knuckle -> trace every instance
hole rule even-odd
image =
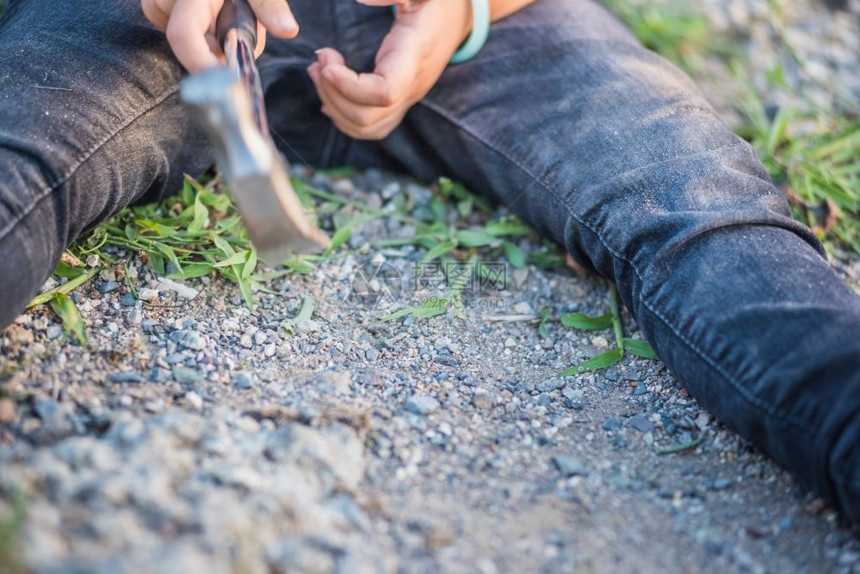
[[[373,112],[367,109],[363,108],[356,112],[354,120],[355,124],[359,127],[364,129],[368,128],[373,125],[375,120]]]
[[[389,107],[394,105],[398,100],[397,95],[394,89],[390,86],[386,85],[380,93],[380,97],[379,102],[381,106],[385,107]]]

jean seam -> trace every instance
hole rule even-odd
[[[536,176],[520,162],[472,130],[440,107],[425,99],[418,104],[439,115],[489,149],[514,165],[535,182],[551,193],[567,210],[568,214],[597,237],[601,244],[611,255],[629,266],[639,280],[643,281],[642,274],[633,262],[617,253],[594,227],[574,213],[570,204],[554,186]],[[754,406],[770,416],[797,426],[817,439],[818,435],[803,421],[763,404],[733,377],[728,374],[717,362],[687,337],[678,330],[676,326],[655,308],[643,294],[640,299],[647,309],[662,322],[686,345],[718,373],[749,402]]]
[[[47,184],[43,192],[33,199],[25,209],[0,230],[0,241],[4,238],[13,228],[25,218],[45,199],[51,196],[57,189],[63,185],[88,161],[107,144],[135,122],[178,92],[179,88],[177,87],[152,100],[152,104],[133,116],[85,152],[77,159],[65,174],[60,176],[52,183]]]

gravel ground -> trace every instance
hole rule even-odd
[[[407,237],[415,230],[391,218],[363,224],[350,242],[356,252],[321,265],[312,274],[275,280],[250,313],[234,285],[208,277],[189,283],[199,294],[188,300],[158,281],[136,256],[129,259],[129,278],[148,302],[134,300],[118,271],[108,271],[74,295],[91,337],[87,346],[71,345],[48,308],[34,308],[3,333],[0,370],[18,369],[2,382],[0,405],[0,518],[8,526],[20,492],[26,494],[17,550],[4,549],[0,529],[0,570],[50,572],[652,572],[860,572],[860,541],[835,514],[702,409],[658,362],[630,359],[609,370],[559,380],[554,374],[606,348],[608,334],[550,327],[542,339],[534,322],[498,317],[535,315],[537,310],[606,312],[607,286],[597,278],[533,268],[509,272],[504,288],[468,296],[466,315],[378,322],[385,312],[355,294],[357,273],[384,267],[408,278],[422,253],[411,247],[373,251],[365,243],[379,237]],[[808,41],[803,57],[822,64],[839,89],[857,97],[857,1],[846,14],[799,2],[792,6],[791,34],[816,39],[822,29],[842,40]],[[371,170],[345,180],[304,173],[314,185],[384,209],[393,197],[407,197],[418,210],[424,208],[431,192],[414,183]],[[750,50],[758,54],[772,30],[763,22],[759,0],[700,3],[716,24],[748,32]],[[850,260],[833,263],[852,284],[860,284],[860,262]],[[291,327],[289,323],[309,296],[316,302],[313,318]],[[698,446],[673,455],[659,452],[700,438]],[[407,283],[398,303],[423,295]],[[626,316],[626,331],[638,337],[634,322]],[[526,239],[519,245],[528,252],[539,245]]]

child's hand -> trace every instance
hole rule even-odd
[[[215,37],[215,23],[224,0],[141,0],[142,8],[147,18],[159,29],[166,32],[167,39],[178,60],[191,73],[217,65],[221,50]],[[298,33],[298,26],[286,0],[249,0],[249,4],[259,19],[256,56],[263,52],[267,30],[278,38],[294,38]]]
[[[329,47],[319,51],[317,59],[307,70],[323,102],[322,112],[332,119],[341,131],[357,139],[383,139],[399,125],[409,108],[423,98],[439,78],[453,54],[469,32],[471,25],[471,4],[465,0],[426,0],[410,3],[407,9],[403,0],[362,0],[368,4],[399,4],[396,21],[377,54],[375,72],[358,74],[344,65],[344,58],[335,50]]]

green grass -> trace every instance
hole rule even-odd
[[[475,261],[474,274],[482,274],[480,261],[501,260],[516,268],[531,264],[544,268],[561,267],[565,261],[557,246],[545,241],[527,257],[514,241],[533,232],[513,217],[492,218],[490,206],[458,184],[444,179],[437,184],[429,207],[419,209],[394,198],[395,210],[381,211],[292,180],[309,215],[332,227],[332,247],[322,255],[290,259],[280,271],[262,270],[231,201],[218,182],[188,179],[180,192],[159,204],[125,209],[71,247],[67,260],[56,271],[69,282],[39,297],[34,303],[51,303],[70,335],[82,343],[87,340],[80,317],[67,295],[105,268],[124,270],[129,258],[140,257],[155,275],[186,281],[214,273],[237,284],[247,306],[253,309],[256,292],[266,292],[273,278],[312,272],[320,263],[352,253],[348,242],[355,231],[370,220],[392,216],[416,228],[415,236],[405,239],[383,239],[373,242],[372,249],[411,245],[423,251],[422,264],[443,261]],[[735,130],[755,147],[772,178],[790,202],[795,216],[815,230],[829,249],[838,246],[860,254],[860,125],[855,115],[818,110],[769,109],[749,78],[751,74],[740,55],[738,38],[714,34],[692,4],[678,0],[655,0],[642,5],[626,0],[606,0],[606,4],[622,17],[644,44],[696,76],[705,73],[704,59],[717,60],[733,73],[739,110],[745,119]],[[653,359],[653,350],[622,336],[616,295],[610,295],[610,312],[598,318],[567,314],[554,319],[550,310],[542,309],[538,327],[544,337],[548,322],[560,322],[570,328],[614,328],[617,347],[561,374],[584,372],[619,362],[627,353]],[[446,291],[426,297],[422,305],[397,310],[382,320],[393,320],[409,315],[421,320],[454,311],[462,316],[464,277],[449,278]],[[767,75],[768,91],[790,91],[777,64]],[[283,326],[290,331],[313,313],[314,300],[306,300],[295,320]],[[116,260],[104,251],[105,246],[122,247],[128,253],[125,261]],[[774,29],[784,28],[779,2],[771,2]],[[92,270],[81,264],[91,254],[99,254],[100,265]],[[355,172],[349,167],[327,172],[332,177],[349,177]],[[136,296],[138,286],[125,275],[126,287]]]
[[[607,4],[628,24],[643,44],[684,68],[695,77],[705,74],[700,65],[706,57],[723,64],[733,78],[738,107],[745,120],[734,130],[753,145],[774,182],[789,200],[796,218],[811,227],[823,241],[829,250],[838,245],[860,255],[860,124],[856,110],[835,112],[810,106],[802,94],[793,92],[784,80],[784,72],[777,61],[766,75],[766,92],[772,97],[776,91],[789,96],[788,100],[802,103],[804,109],[784,107],[772,112],[752,84],[749,68],[738,49],[740,39],[709,32],[705,18],[695,10],[694,4],[677,0],[652,0],[643,6],[628,0],[606,0]],[[796,53],[786,39],[782,1],[769,0],[771,26],[780,37],[785,51],[797,59]],[[803,60],[797,60],[800,70],[804,68]]]

